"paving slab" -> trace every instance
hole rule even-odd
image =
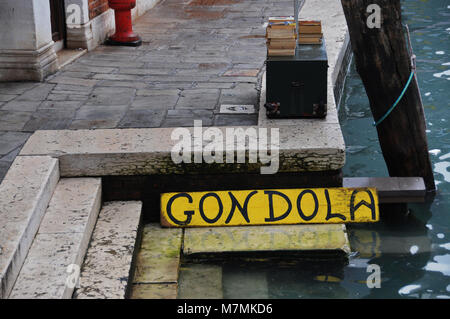
[[[75,179],[61,179],[58,184],[51,199],[38,231],[20,272],[10,296],[11,299],[67,299],[72,297],[74,287],[66,284],[70,277],[68,272],[69,266],[74,265],[81,267],[97,218],[101,204],[101,180],[97,178],[77,178]]]
[[[55,84],[43,83],[41,83],[29,90],[19,96],[16,100],[19,101],[44,101],[51,91],[55,86]]]
[[[163,229],[159,224],[153,223],[144,226],[140,250],[137,257],[134,284],[146,284],[157,283],[161,284],[174,283],[178,283],[178,274],[180,259],[182,239],[182,229]]]
[[[19,147],[24,144],[31,134],[27,133],[19,132],[0,132],[0,158],[5,155],[11,152]]]
[[[31,112],[36,111],[36,110],[42,102],[43,101],[16,101],[14,100],[7,103],[0,107],[1,110],[20,111],[24,111]]]
[[[183,252],[185,255],[217,253],[260,252],[301,251],[339,251],[345,254],[350,253],[350,247],[346,232],[345,225],[337,225],[326,224],[320,225],[266,226],[238,227],[202,228],[195,228],[185,229],[185,233],[183,245]]]
[[[15,111],[0,110],[0,131],[11,131],[20,132],[28,121],[29,121],[33,113],[29,112]]]
[[[106,202],[101,209],[83,265],[80,276],[80,287],[75,290],[74,299],[126,299],[129,288],[130,274],[132,274],[133,258],[138,234],[138,230],[141,218],[142,202],[129,201],[125,202]]]
[[[11,167],[0,185],[0,293],[0,299],[8,297],[21,268],[41,221],[59,178],[58,160],[47,156],[25,157],[18,156],[14,161]]]
[[[59,130],[37,131],[31,136],[21,151],[20,155],[51,155],[59,158],[62,176],[68,177],[79,176],[132,175],[140,175],[164,173],[185,173],[188,166],[190,174],[222,171],[228,173],[241,172],[259,172],[263,165],[259,163],[244,166],[237,164],[197,165],[189,164],[179,165],[174,163],[171,156],[172,149],[180,141],[171,139],[173,128],[149,128],[143,129],[57,131]],[[301,126],[285,126],[279,128],[279,172],[323,171],[341,169],[345,162],[345,147],[339,123],[322,127],[314,123],[306,123]],[[226,136],[226,127],[217,127],[222,131],[222,135]],[[244,126],[244,130],[251,129],[258,130],[258,127],[252,127]],[[193,127],[186,128],[193,137]]]

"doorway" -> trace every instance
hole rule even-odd
[[[50,10],[51,24],[52,38],[55,43],[54,47],[56,51],[62,50],[65,46],[66,33],[65,12],[65,7],[64,0],[50,0]]]

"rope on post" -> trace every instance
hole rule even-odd
[[[378,121],[374,121],[373,126],[377,126],[383,122],[391,113],[395,108],[401,100],[406,92],[411,82],[414,77],[416,68],[416,56],[413,54],[408,25],[405,25],[406,32],[407,36],[409,50],[410,54],[411,62],[411,68],[412,70],[408,80],[404,88],[399,97],[396,101],[391,107]]]

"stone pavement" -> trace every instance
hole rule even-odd
[[[100,46],[48,78],[42,83],[0,83],[0,181],[32,132],[39,130],[113,128],[138,128],[192,126],[194,119],[203,121],[203,126],[256,125],[261,77],[265,67],[266,49],[264,24],[269,16],[293,15],[292,0],[164,0],[135,23],[135,30],[143,37],[143,45],[137,48]],[[219,113],[221,104],[255,105],[255,114],[223,114]]]

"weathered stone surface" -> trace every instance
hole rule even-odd
[[[234,127],[245,126],[256,125],[258,118],[256,114],[218,114],[220,115],[216,115],[214,123],[217,126],[236,126]]]
[[[23,128],[24,131],[34,131],[42,129],[54,129],[58,130],[68,128],[69,124],[70,124],[75,113],[75,110],[60,109],[58,110],[46,109],[42,109],[34,112],[30,119]]]
[[[134,284],[130,299],[177,299],[177,284]]]
[[[64,299],[71,298],[74,288],[65,283],[71,278],[68,271],[70,264],[80,267],[86,252],[92,232],[94,228],[101,205],[101,180],[94,178],[78,178],[74,179],[61,179],[56,188],[35,238],[9,298],[16,299],[42,298],[49,299]]]
[[[32,114],[31,112],[10,111],[6,111],[0,110],[0,131],[21,131],[24,126],[29,119],[31,118]]]
[[[133,256],[141,217],[142,202],[129,201],[127,202],[108,202],[104,204],[99,215],[86,256],[81,273],[80,280],[80,288],[76,289],[74,295],[74,299],[122,299],[126,298],[129,283]]]
[[[31,136],[21,151],[21,155],[35,155],[50,154],[59,158],[61,171],[63,176],[139,175],[143,174],[168,173],[185,173],[185,169],[172,161],[171,152],[178,140],[171,140],[172,128],[150,129],[144,129],[56,131],[38,131]],[[332,124],[322,127],[314,123],[306,123],[301,126],[284,126],[279,129],[280,138],[279,143],[280,172],[316,171],[335,170],[341,169],[345,162],[345,148],[339,124]],[[206,173],[206,170],[215,170],[219,169],[223,172],[260,172],[261,163],[257,163],[252,166],[244,166],[237,164],[224,164],[219,167],[211,165],[192,166],[190,173],[201,172]],[[219,127],[223,136],[226,136],[226,127]],[[191,133],[193,137],[193,128],[187,128]]]
[[[0,298],[6,298],[9,294],[16,279],[30,247],[54,190],[59,179],[58,160],[45,156],[38,156],[34,157],[17,157],[0,185]]]
[[[55,86],[54,84],[42,83],[25,92],[25,93],[20,95],[16,100],[19,101],[41,101],[45,100],[48,95]]]
[[[264,226],[241,227],[197,228],[186,229],[184,238],[183,251],[185,255],[189,255],[199,253],[208,253],[270,251],[294,251],[335,250],[347,253],[351,252],[346,232],[345,225],[338,225],[324,224],[322,225]]]
[[[39,84],[32,82],[3,82],[1,83],[0,84],[0,94],[22,94],[28,90],[32,89],[34,87]]]
[[[222,274],[222,267],[216,265],[204,264],[186,264],[181,268],[178,292],[178,299],[223,299]]]
[[[214,109],[218,103],[219,95],[219,90],[200,89],[196,90],[184,90],[181,95],[175,108],[181,108],[202,109]]]
[[[170,95],[161,95],[141,96],[137,96],[134,100],[131,105],[131,110],[159,110],[159,112],[164,110],[173,108],[177,102],[179,98],[178,93]]]
[[[77,85],[85,87],[91,87],[95,86],[98,82],[97,80],[79,79],[81,78],[70,77],[61,75],[57,75],[49,80],[48,82],[51,83],[64,84],[73,85]]]
[[[35,111],[42,102],[40,101],[17,101],[13,100],[0,107],[1,110],[19,111],[26,112],[31,112]]]
[[[126,105],[130,104],[135,94],[135,89],[131,88],[121,87],[98,87],[93,90],[86,103],[86,105],[102,105],[106,106],[121,105]]]
[[[182,229],[164,229],[158,224],[149,224],[144,227],[141,247],[137,257],[136,267],[136,271],[134,279],[134,283],[144,284],[147,283],[178,283],[178,272],[180,260],[182,236]]]
[[[17,95],[9,94],[0,94],[0,102],[7,102],[12,100],[17,97]]]
[[[127,112],[118,125],[121,128],[132,128],[159,127],[164,119],[164,112],[159,111],[152,109],[148,109],[136,110],[132,109]]]
[[[31,134],[27,133],[17,132],[0,132],[0,157],[3,161],[2,155],[3,156],[11,152],[15,149],[24,144]]]

